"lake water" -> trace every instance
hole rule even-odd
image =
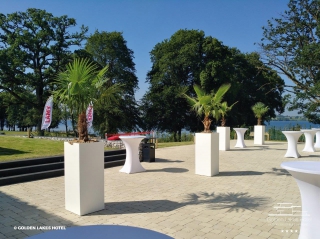
[[[319,128],[320,128],[320,125],[318,124],[314,124],[307,121],[270,121],[269,123],[267,122],[265,123],[266,127],[266,131],[267,130],[270,128],[275,127],[276,129],[280,129],[284,130],[290,128],[294,127],[292,126],[300,125],[301,129]]]

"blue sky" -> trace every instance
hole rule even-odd
[[[134,61],[136,65],[136,74],[139,80],[139,89],[136,93],[136,99],[140,99],[149,87],[145,82],[146,74],[151,68],[150,56],[149,53],[156,44],[168,38],[180,29],[190,29],[203,30],[207,36],[212,36],[223,42],[224,45],[237,48],[243,52],[259,51],[259,47],[253,43],[261,42],[262,34],[262,26],[267,26],[267,21],[274,17],[276,18],[287,9],[288,0],[89,0],[2,0],[1,5],[0,12],[4,14],[12,13],[18,11],[24,11],[28,8],[35,8],[44,9],[56,16],[66,15],[76,19],[79,28],[82,24],[89,27],[89,32],[92,33],[96,30],[103,31],[118,31],[122,32],[129,48],[134,51]],[[293,115],[294,113],[286,112],[285,114]]]

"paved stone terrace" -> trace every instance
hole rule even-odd
[[[285,161],[298,160],[284,158],[287,146],[287,142],[279,142],[267,141],[265,146],[254,146],[252,141],[246,140],[247,148],[243,149],[234,149],[235,141],[231,141],[231,151],[220,151],[220,175],[212,177],[199,176],[194,174],[194,145],[156,149],[156,163],[142,163],[148,172],[133,174],[119,173],[119,167],[105,169],[105,210],[83,216],[78,216],[64,209],[64,177],[55,178],[0,187],[0,238],[22,238],[43,232],[38,230],[14,230],[14,226],[75,226],[101,224],[110,224],[127,225],[145,228],[161,232],[176,238],[202,238],[217,239],[234,238],[238,239],[253,238],[261,239],[270,238],[298,238],[301,217],[281,219],[268,215],[278,213],[274,207],[279,203],[290,203],[294,206],[301,206],[299,190],[297,185],[292,176],[280,167],[281,162]],[[302,152],[304,144],[299,142],[298,149],[302,156],[299,160],[312,161],[319,161],[320,152],[310,153]]]

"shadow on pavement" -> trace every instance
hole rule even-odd
[[[266,172],[252,171],[227,171],[219,172],[219,174],[217,175],[215,175],[215,177],[226,176],[249,176],[258,175],[271,174],[277,176],[282,176],[284,175],[291,176],[291,175],[287,170],[279,168],[272,168],[270,172]]]
[[[270,205],[271,199],[266,197],[252,196],[246,192],[242,192],[234,193],[232,192],[216,194],[214,193],[200,192],[197,194],[193,193],[188,195],[186,199],[187,200],[186,204],[207,204],[208,209],[214,210],[217,209],[227,209],[227,212],[237,211],[235,212],[249,210],[251,211],[263,209]]]
[[[161,172],[176,173],[182,173],[187,172],[190,170],[183,168],[164,168],[162,169],[149,169],[145,172]]]
[[[271,199],[266,197],[251,196],[246,192],[232,193],[234,192],[222,193],[218,194],[205,192],[200,192],[198,193],[192,193],[187,195],[184,202],[176,202],[168,200],[145,200],[137,201],[115,202],[111,202],[105,203],[105,210],[100,211],[87,215],[104,215],[125,214],[140,213],[163,212],[167,212],[175,210],[182,207],[190,205],[207,204],[208,209],[213,210],[228,209],[227,212],[240,211],[251,210],[249,211],[260,210],[270,206]]]
[[[171,160],[160,158],[155,158],[155,162],[158,163],[156,162],[167,163],[179,163],[184,162],[186,161],[178,160]]]

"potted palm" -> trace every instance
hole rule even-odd
[[[221,150],[226,151],[230,149],[230,127],[227,127],[226,124],[226,118],[227,114],[237,102],[236,102],[230,106],[228,106],[227,102],[224,102],[220,104],[219,110],[221,117],[221,126],[219,127],[217,127],[217,131],[219,134],[219,150]]]
[[[78,115],[78,129],[79,139],[71,143],[67,142],[64,143],[65,186],[65,208],[70,211],[79,215],[87,214],[96,211],[104,209],[104,142],[94,142],[89,140],[86,115],[86,110],[89,104],[96,101],[99,97],[102,87],[107,80],[104,76],[108,68],[106,67],[98,71],[98,66],[86,59],[76,59],[67,65],[65,71],[59,73],[55,83],[58,89],[53,92],[56,99],[61,103],[67,105],[72,112]],[[106,91],[111,92],[118,86],[114,86]]]
[[[257,125],[254,126],[254,144],[261,145],[265,144],[264,143],[265,135],[265,127],[266,126],[262,125],[262,118],[265,113],[269,110],[269,107],[265,105],[265,104],[261,102],[257,102],[253,107],[252,105],[252,110],[254,114],[257,119]]]
[[[199,87],[198,85],[194,85],[194,88],[196,95],[195,99],[185,94],[184,95],[194,111],[201,117],[204,115],[204,118],[202,122],[204,126],[204,131],[201,133],[196,133],[195,156],[195,173],[200,175],[211,176],[215,175],[219,173],[219,133],[213,133],[210,129],[211,121],[210,116],[212,116],[218,120],[220,116],[219,108],[221,104],[223,97],[230,87],[230,84],[225,84],[220,87],[216,92],[212,91],[210,94],[206,94],[204,90]]]

